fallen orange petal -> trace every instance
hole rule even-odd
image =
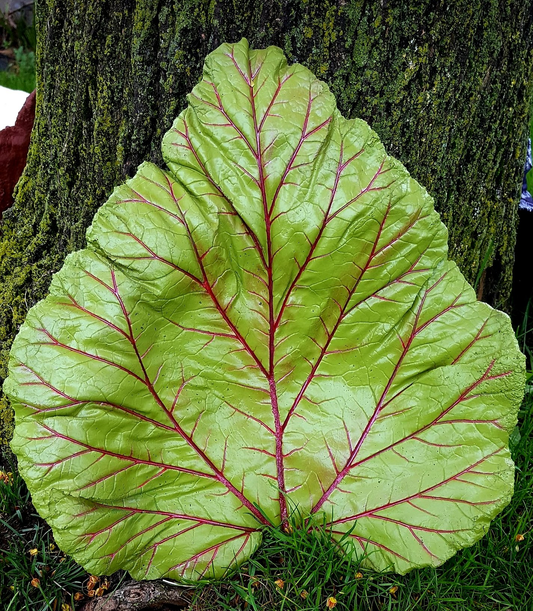
[[[88,582],[87,587],[88,591],[89,590],[95,589],[94,588],[99,581],[99,577],[94,575],[91,575]]]

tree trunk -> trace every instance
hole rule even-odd
[[[161,165],[160,141],[174,118],[186,106],[186,95],[199,79],[205,55],[222,43],[248,37],[251,47],[281,46],[290,60],[305,64],[331,87],[344,116],[364,118],[376,130],[390,154],[400,159],[435,198],[436,205],[449,229],[450,254],[471,282],[480,277],[484,267],[483,297],[498,307],[507,308],[509,304],[519,189],[526,143],[533,60],[533,0],[416,0],[412,2],[379,0],[242,0],[232,3],[222,0],[38,0],[37,115],[25,172],[19,184],[14,207],[5,216],[0,238],[0,376],[5,376],[10,345],[29,307],[45,296],[53,273],[59,269],[67,253],[84,246],[86,228],[115,185],[132,175],[144,159]],[[0,412],[4,439],[9,437],[11,415],[4,402]]]

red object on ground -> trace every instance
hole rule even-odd
[[[13,204],[13,191],[25,167],[31,132],[33,126],[35,114],[35,91],[28,96],[24,105],[19,112],[15,125],[7,127],[0,131],[0,214]]]

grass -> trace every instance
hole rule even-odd
[[[66,604],[74,610],[76,593],[81,593],[86,575],[85,571],[57,549],[49,529],[38,523],[16,532],[12,538],[8,549],[2,552],[2,561],[5,566],[0,577],[0,585],[6,594],[4,598],[4,611],[23,609],[41,610],[52,609],[67,609]]]
[[[31,503],[30,495],[23,480],[16,470],[14,463],[7,458],[5,470],[0,471],[0,608],[4,611],[30,610],[35,611],[68,611],[75,608],[75,596],[80,594],[87,576],[84,570],[57,548],[50,529],[46,524],[35,512]]]
[[[35,88],[35,55],[33,51],[24,50],[23,46],[14,50],[15,56],[15,62],[7,71],[0,71],[0,86],[8,88],[22,90],[31,93]]]

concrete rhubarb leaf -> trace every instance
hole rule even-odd
[[[146,162],[132,179],[117,188],[93,220],[86,249],[70,255],[52,283],[49,296],[32,308],[12,348],[10,375],[5,387],[17,414],[13,446],[39,512],[48,520],[61,547],[92,572],[102,574],[126,568],[136,579],[217,577],[249,556],[260,543],[262,526],[286,522],[293,505],[311,522],[324,516],[335,537],[350,531],[356,553],[367,553],[366,566],[405,572],[414,567],[437,565],[481,537],[512,495],[514,468],[507,445],[524,387],[524,363],[507,316],[478,301],[454,263],[447,260],[447,233],[428,194],[385,149],[365,121],[343,119],[327,86],[300,64],[289,66],[280,49],[249,50],[246,41],[223,45],[207,58],[203,78],[189,96],[189,104],[162,141],[166,171]]]

